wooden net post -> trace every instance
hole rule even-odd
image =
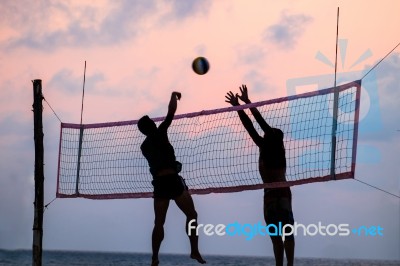
[[[34,100],[33,104],[34,120],[34,132],[35,154],[35,166],[34,172],[35,188],[34,211],[33,233],[32,258],[32,266],[42,266],[42,250],[43,228],[44,197],[44,159],[43,136],[43,130],[42,115],[43,107],[42,102],[43,98],[42,93],[42,81],[37,79],[33,81],[33,96]]]

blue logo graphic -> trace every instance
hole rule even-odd
[[[375,72],[372,71],[362,79],[361,88],[361,103],[358,130],[358,134],[359,138],[382,130],[382,123],[380,111],[378,91],[378,86]],[[286,84],[288,96],[303,93],[302,88],[312,88],[312,90],[317,90],[334,87],[334,63],[325,56],[322,52],[317,51],[315,58],[324,64],[332,67],[332,73],[330,74],[289,79]],[[347,49],[348,39],[340,39],[338,45],[341,64],[338,64],[337,79],[337,85],[338,85],[361,79],[369,70],[355,71],[351,69],[357,66],[372,55],[372,51],[368,49],[359,56],[345,71]],[[380,150],[375,147],[364,143],[358,143],[357,151],[357,162],[362,163],[379,163],[381,160]],[[316,115],[328,115],[321,112],[329,112],[325,111],[316,110]],[[298,113],[298,110],[290,106],[292,113]],[[299,140],[304,138],[300,134],[294,137]],[[313,161],[307,157],[306,161]],[[332,117],[332,114],[327,114]]]

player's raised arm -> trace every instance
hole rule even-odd
[[[266,132],[270,130],[271,128],[267,122],[264,119],[256,107],[249,108],[252,113],[254,117],[264,132]],[[248,92],[247,87],[246,85],[242,85],[242,87],[239,87],[241,93],[242,94],[237,97],[245,103],[247,104],[251,103],[251,102],[248,96]]]
[[[167,129],[171,124],[174,116],[177,109],[177,101],[181,99],[181,93],[179,92],[172,92],[170,100],[168,107],[168,112],[164,121],[160,124],[159,128],[162,129]]]
[[[242,110],[238,110],[239,117],[243,125],[248,132],[250,136],[256,144],[257,146],[261,146],[262,144],[262,138],[258,133],[254,127],[250,119],[246,113]],[[238,94],[234,95],[230,90],[225,97],[227,99],[226,102],[231,104],[232,106],[236,106],[240,105],[238,99]]]

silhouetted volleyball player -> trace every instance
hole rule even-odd
[[[259,172],[264,183],[269,183],[274,182],[285,181],[286,167],[286,160],[283,139],[284,134],[280,129],[271,127],[263,118],[257,108],[253,107],[250,110],[255,119],[264,132],[264,136],[260,136],[254,127],[252,122],[246,113],[242,110],[238,111],[239,116],[242,123],[255,143],[259,148],[260,153],[259,158]],[[264,189],[264,218],[267,225],[274,224],[278,229],[280,221],[283,224],[294,224],[291,201],[292,197],[290,187],[278,188]],[[294,248],[295,244],[293,234],[283,240],[280,236],[271,236],[276,264],[277,265],[283,265],[284,251],[286,254],[288,265],[293,265],[294,255]],[[248,104],[252,102],[249,99],[246,85],[242,85],[240,88],[241,95],[233,94],[230,90],[225,97],[227,102],[234,106],[239,106],[239,99]]]
[[[157,127],[154,121],[147,116],[143,116],[138,122],[138,128],[146,137],[141,147],[142,152],[148,162],[153,179],[152,183],[154,188],[154,209],[155,217],[154,228],[152,234],[152,265],[158,265],[159,261],[158,256],[161,243],[164,237],[164,225],[170,200],[174,200],[177,205],[186,216],[186,233],[187,232],[188,222],[194,219],[197,221],[197,215],[191,195],[187,192],[187,187],[183,179],[179,174],[181,166],[176,160],[173,146],[169,142],[167,131],[171,124],[177,108],[177,102],[181,97],[181,93],[177,92],[173,92],[168,107],[168,112],[164,121]],[[191,248],[191,258],[196,260],[200,263],[206,263],[200,254],[198,248],[198,237],[194,229],[189,236]],[[191,224],[197,226],[196,222]]]

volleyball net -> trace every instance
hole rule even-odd
[[[183,165],[181,173],[191,194],[219,193],[297,185],[316,182],[354,178],[356,155],[361,86],[360,80],[332,88],[244,105],[184,114],[176,115],[168,131],[170,142],[174,146],[177,159]],[[94,199],[111,199],[152,197],[153,186],[148,164],[141,152],[140,147],[145,137],[137,128],[137,120],[128,121],[92,124],[80,124],[62,123],[60,135],[57,186],[56,197],[61,198],[71,198],[80,197]],[[244,110],[252,120],[259,133],[264,134],[251,115],[249,107],[256,107],[270,126],[282,129],[284,133],[284,141],[287,163],[286,182],[263,183],[258,170],[259,149],[254,143],[240,121],[237,111]],[[157,125],[163,121],[164,117],[153,118]]]

